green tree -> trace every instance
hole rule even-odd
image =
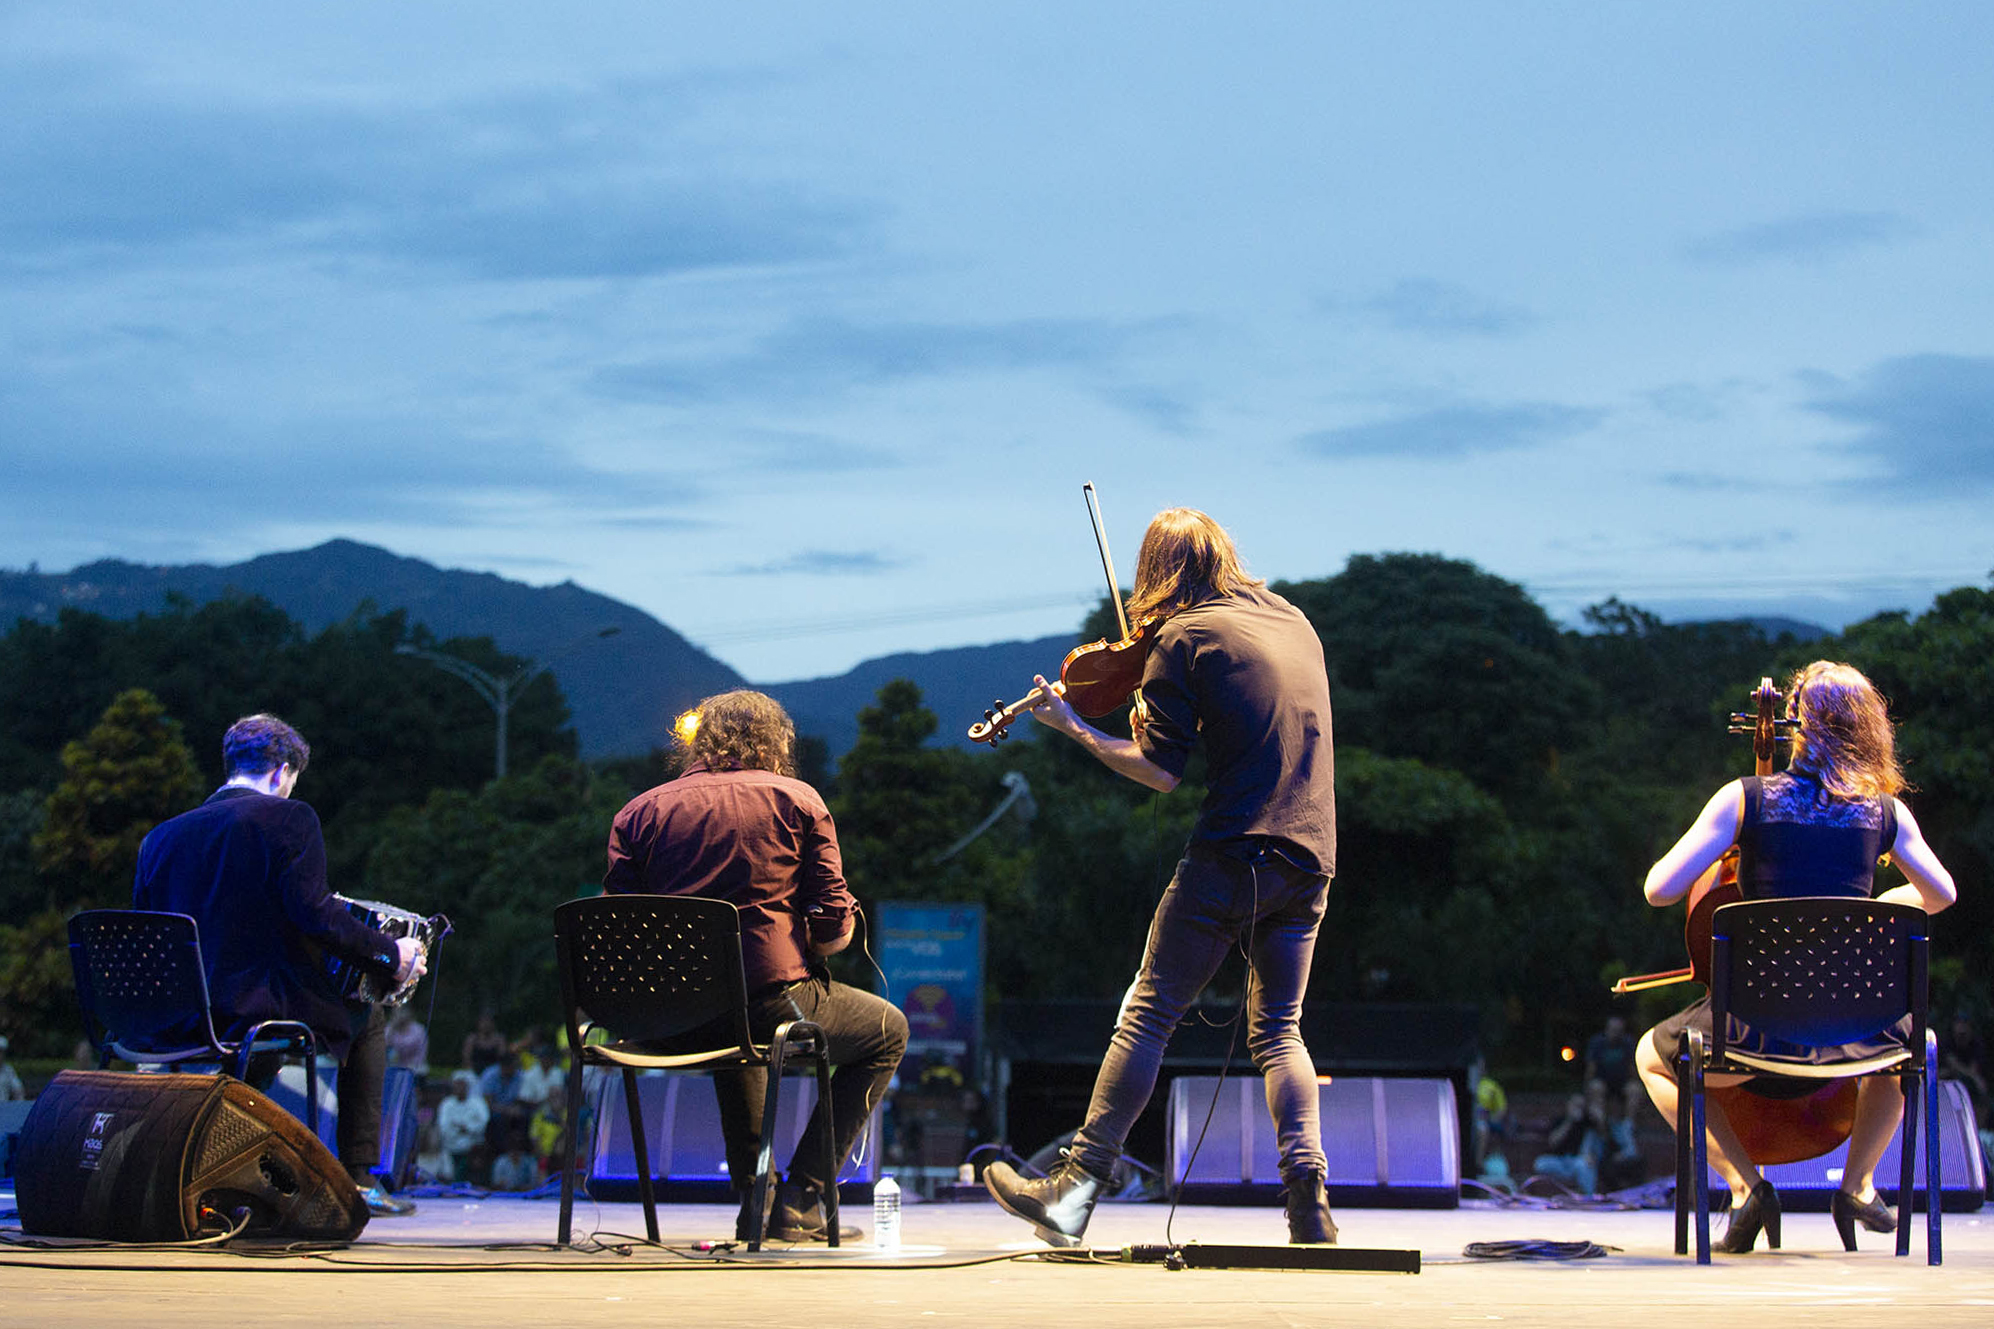
[[[1033,913],[1030,855],[1015,817],[949,853],[1006,795],[1001,769],[958,749],[928,746],[939,724],[914,683],[903,679],[888,682],[878,691],[875,703],[859,712],[859,739],[841,761],[831,803],[848,883],[863,901],[912,900],[983,903],[992,922],[987,953],[993,986],[1017,980],[1031,942],[1022,932],[998,923]],[[849,959],[844,966],[853,982],[866,981]]]
[[[62,751],[63,780],[48,799],[43,825],[33,840],[38,869],[49,891],[50,907],[128,904],[140,841],[160,822],[187,809],[199,795],[199,776],[178,725],[154,696],[141,688],[120,693],[85,737],[66,745]]]
[[[432,1044],[445,1059],[484,1007],[491,1009],[503,1028],[516,1035],[530,1025],[552,1025],[560,1017],[552,938],[552,912],[562,901],[599,892],[609,825],[632,791],[621,781],[603,780],[573,759],[549,755],[529,770],[487,783],[475,793],[459,789],[434,790],[421,804],[396,808],[382,820],[366,860],[365,894],[419,913],[446,913],[457,930],[441,944],[434,965],[438,983]]]
[[[1994,822],[1994,591],[1968,587],[1941,594],[1923,615],[1885,614],[1849,627],[1837,642],[1821,643],[1820,655],[1839,657],[1865,671],[1889,700],[1898,727],[1900,756],[1912,785],[1904,796],[1933,847],[1959,883],[1959,904],[1934,919],[1935,952],[1964,958],[1977,981],[1967,985],[1968,1001],[1986,1011],[1991,1003],[1986,975],[1994,971]]]
[[[32,886],[15,883],[19,909],[0,930],[0,1023],[23,1040],[21,1050],[47,1055],[65,1051],[82,1032],[68,959],[66,929],[68,916],[80,908],[128,906],[140,842],[155,824],[186,809],[198,793],[198,777],[177,725],[152,694],[134,688],[117,696],[85,737],[65,745],[61,757],[64,778],[45,802],[39,828],[28,833],[37,869]],[[31,823],[19,816],[13,824],[17,836]]]
[[[1513,816],[1527,816],[1564,753],[1582,738],[1584,721],[1598,710],[1597,689],[1572,660],[1564,635],[1522,588],[1463,561],[1422,554],[1354,555],[1340,574],[1323,580],[1276,583],[1273,588],[1304,612],[1321,637],[1330,674],[1338,742],[1458,771],[1503,800]]]

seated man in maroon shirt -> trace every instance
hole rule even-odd
[[[631,800],[614,819],[607,851],[606,891],[705,896],[729,901],[739,908],[751,1027],[757,1039],[766,1041],[781,1022],[804,1018],[825,1029],[834,1068],[830,1101],[817,1103],[814,1113],[831,1112],[836,1155],[824,1157],[820,1119],[813,1115],[795,1152],[768,1223],[770,1238],[812,1241],[826,1236],[822,1200],[892,1078],[905,1048],[908,1027],[903,1013],[878,996],[832,981],[821,959],[850,944],[856,905],[843,877],[835,827],[821,796],[793,775],[794,727],[779,703],[759,692],[736,690],[703,701],[690,719],[689,764],[680,776]],[[761,1132],[765,1071],[715,1073],[730,1173],[743,1193],[752,1179]]]

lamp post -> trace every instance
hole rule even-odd
[[[575,641],[541,663],[529,661],[509,677],[502,678],[459,657],[406,643],[395,646],[395,653],[419,658],[468,683],[494,710],[496,719],[495,778],[506,777],[510,708],[526,686],[556,663],[595,641],[619,634],[621,627],[610,626]]]

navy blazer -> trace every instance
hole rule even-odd
[[[239,786],[224,786],[198,807],[154,827],[141,846],[133,893],[135,908],[189,914],[196,920],[216,1024],[224,1037],[238,1037],[259,1020],[289,1018],[309,1025],[342,1063],[366,1008],[346,1000],[326,971],[329,951],[392,979],[399,960],[393,940],[364,924],[328,893],[324,838],[316,812],[307,804]]]

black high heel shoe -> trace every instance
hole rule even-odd
[[[1746,1253],[1752,1251],[1762,1228],[1766,1234],[1769,1249],[1780,1249],[1781,1210],[1776,1190],[1769,1181],[1761,1180],[1751,1191],[1743,1203],[1732,1208],[1725,1236],[1713,1246],[1719,1252],[1730,1254]]]
[[[1837,1189],[1831,1199],[1831,1212],[1835,1226],[1847,1252],[1856,1250],[1855,1224],[1859,1222],[1872,1232],[1885,1233],[1894,1231],[1896,1227],[1896,1214],[1877,1197],[1866,1203],[1858,1200],[1849,1192]]]

